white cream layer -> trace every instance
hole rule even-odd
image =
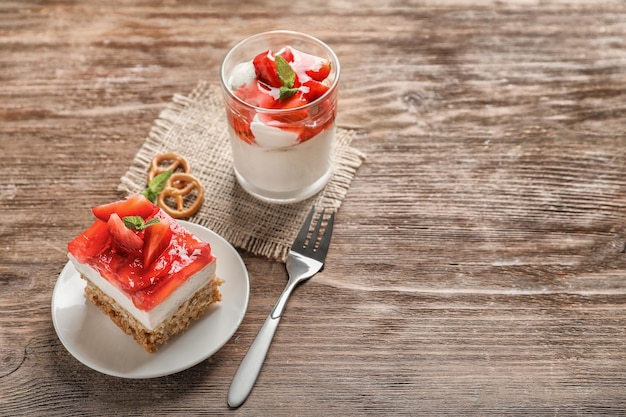
[[[331,154],[335,132],[334,127],[321,132],[317,135],[301,143],[290,146],[277,147],[261,146],[254,143],[249,144],[239,138],[231,127],[230,134],[235,166],[240,175],[253,185],[259,188],[274,192],[288,192],[308,187],[329,171],[331,163]],[[267,144],[273,141],[280,142],[286,139],[282,136],[285,132],[277,128],[266,126],[266,130],[262,142]],[[256,136],[258,142],[260,136]]]
[[[153,330],[166,319],[170,317],[178,308],[201,288],[207,284],[211,279],[215,277],[216,265],[216,260],[207,265],[201,270],[188,279],[180,286],[165,300],[150,311],[146,311],[138,309],[129,297],[114,285],[102,277],[97,271],[87,264],[80,263],[75,257],[68,253],[68,256],[77,270],[86,277],[108,296],[115,300],[119,305],[127,311],[148,329]]]

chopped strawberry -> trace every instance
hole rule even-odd
[[[323,99],[317,102],[311,109],[312,118],[316,118],[316,124],[307,126],[307,129],[299,135],[299,141],[303,142],[315,136],[321,132],[332,128],[336,115],[336,107],[333,106],[334,100],[332,97]]]
[[[108,221],[112,213],[116,213],[121,218],[128,216],[140,216],[144,219],[154,214],[159,209],[142,194],[133,194],[126,199],[109,203],[95,207],[92,210],[93,214],[99,219],[105,222]]]
[[[304,96],[303,92],[299,90],[293,96],[286,100],[277,103],[274,108],[285,110],[291,110],[277,115],[267,115],[274,120],[284,123],[290,123],[302,121],[308,117],[308,110],[306,109],[297,110],[297,108],[307,105],[308,103]]]
[[[68,243],[68,251],[82,263],[87,263],[89,259],[96,257],[108,247],[108,241],[110,238],[107,223],[98,219],[90,227]]]
[[[275,108],[286,109],[293,109],[304,106],[308,104],[308,102],[304,96],[303,92],[299,90],[292,96],[286,100],[280,102],[276,104]]]
[[[329,126],[322,124],[306,129],[299,135],[298,139],[300,143],[301,143],[310,139],[314,137],[321,132],[327,129]]]
[[[309,77],[316,81],[323,81],[329,76],[331,68],[331,63],[326,59],[297,50],[291,48],[294,58],[292,66],[296,73],[300,74],[303,72]]]
[[[228,119],[231,126],[236,135],[241,139],[250,145],[254,142],[255,138],[251,130],[250,125],[248,121],[232,113],[228,113]]]
[[[282,86],[282,82],[279,77],[276,68],[275,58],[271,50],[268,50],[257,55],[253,60],[253,64],[255,68],[255,72],[259,80],[272,87],[278,88]]]
[[[132,230],[128,229],[125,225],[123,221],[117,213],[112,213],[107,223],[109,232],[113,238],[114,241],[122,248],[132,253],[138,253],[142,248],[144,243],[141,237]]]
[[[323,81],[329,76],[331,68],[329,60],[323,60],[319,62],[317,67],[307,70],[306,73],[308,75],[314,80],[319,81]]]
[[[262,83],[258,81],[256,82],[252,82],[242,86],[234,92],[242,101],[243,101],[253,106],[263,108],[272,108],[277,100],[272,94],[271,90]]]
[[[145,268],[152,264],[165,250],[169,245],[173,233],[170,226],[170,221],[164,216],[160,216],[160,222],[150,226],[145,229],[143,249],[143,264]]]
[[[308,80],[302,85],[308,88],[308,92],[304,92],[304,97],[308,102],[312,102],[323,95],[329,88],[326,84],[313,80]]]
[[[290,46],[286,46],[276,53],[276,56],[282,56],[286,61],[290,63],[294,61],[294,56],[292,48]]]

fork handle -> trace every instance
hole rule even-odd
[[[294,279],[291,275],[288,282],[276,303],[264,323],[241,363],[231,383],[228,395],[228,403],[230,407],[235,408],[244,403],[251,391],[257,379],[271,344],[287,301],[294,289],[300,281],[297,275]]]
[[[241,363],[231,383],[228,395],[228,402],[229,406],[234,408],[238,407],[245,402],[253,387],[259,374],[268,351],[272,342],[273,337],[280,320],[280,316],[273,318],[271,313],[270,313],[244,358]]]

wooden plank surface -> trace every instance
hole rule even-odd
[[[0,8],[0,215],[0,416],[190,415],[288,416],[415,415],[626,415],[626,138],[626,5],[620,2],[549,1],[477,2],[462,1],[256,2],[132,1],[90,2],[81,0],[4,2]],[[298,289],[291,300],[252,396],[241,409],[228,410],[225,396],[235,370],[287,280],[283,265],[242,253],[251,278],[251,299],[244,321],[229,343],[211,358],[184,372],[150,380],[126,380],[102,375],[80,364],[61,345],[52,326],[50,304],[55,281],[66,262],[66,243],[90,221],[89,207],[120,197],[115,188],[158,115],[176,93],[188,94],[200,79],[218,83],[218,66],[229,47],[246,35],[277,28],[300,30],[322,38],[337,52],[342,64],[339,125],[360,130],[354,146],[368,154],[340,210],[326,270]]]

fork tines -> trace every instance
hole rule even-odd
[[[313,232],[308,240],[309,231],[315,210],[314,206],[310,211],[293,244],[291,250],[305,256],[310,257],[318,261],[323,263],[329,248],[333,228],[335,212],[333,212],[328,219],[322,236],[318,243],[318,239],[322,224],[324,219],[325,209],[322,209],[321,213],[317,220]]]

